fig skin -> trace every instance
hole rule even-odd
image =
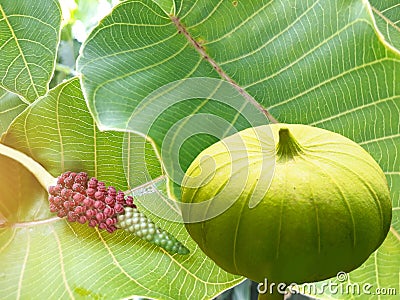
[[[385,175],[373,158],[358,144],[336,133],[306,125],[288,124],[272,124],[247,129],[212,145],[199,154],[189,167],[182,183],[182,203],[199,203],[210,201],[205,212],[204,207],[190,206],[183,214],[186,229],[202,250],[224,270],[262,283],[266,277],[270,282],[299,283],[318,281],[333,277],[340,271],[348,272],[359,267],[383,242],[390,227],[392,211],[390,196]],[[228,149],[237,149],[237,144],[242,144],[241,150],[248,160],[249,168],[235,168],[235,164],[243,163],[243,159],[234,156]],[[265,170],[267,163],[276,163],[273,172]],[[228,207],[223,213],[212,212],[222,205]],[[255,197],[258,203],[254,208],[248,205]],[[262,175],[270,172],[272,181],[267,183],[268,177]],[[197,223],[199,215],[204,215],[204,220]],[[234,199],[230,199],[229,195],[240,195]]]

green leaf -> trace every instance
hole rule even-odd
[[[220,133],[251,126],[252,115],[261,123],[256,112],[265,109],[280,122],[310,124],[342,134],[362,145],[378,162],[387,176],[394,207],[392,229],[385,243],[366,263],[368,270],[361,268],[351,273],[350,277],[373,282],[385,282],[386,287],[400,289],[398,277],[400,270],[398,261],[400,222],[400,166],[398,159],[400,140],[400,57],[398,52],[384,41],[377,27],[368,3],[362,0],[318,1],[252,1],[251,6],[242,1],[192,1],[164,2],[159,5],[153,1],[126,1],[117,6],[93,31],[84,45],[77,69],[82,73],[82,86],[91,112],[102,129],[115,129],[149,134],[156,150],[162,157],[165,170],[169,176],[177,169],[163,153],[165,140],[172,129],[187,134],[184,118],[202,114],[227,121],[220,127],[210,129],[218,133],[211,138],[206,117],[188,132],[200,135],[184,142],[175,160],[183,172],[197,153],[221,137]],[[202,90],[204,81],[214,83],[215,92],[220,92],[215,80],[219,77],[237,84],[231,88],[238,92],[229,94],[236,102],[232,107],[226,106],[225,98],[220,101],[209,101],[215,95],[210,92],[211,84]],[[164,94],[188,101],[173,100],[166,106]],[[340,299],[357,298],[362,299],[363,295],[337,295]],[[198,83],[181,90],[182,84],[191,80]],[[389,40],[394,44],[399,41],[392,33]],[[150,125],[148,119],[153,108],[153,113]],[[255,104],[247,94],[257,99]],[[238,95],[243,96],[241,104]],[[171,195],[177,194],[173,189]]]
[[[243,279],[224,272],[202,253],[189,236],[183,225],[161,219],[145,209],[147,203],[160,202],[161,195],[158,191],[166,186],[162,176],[148,184],[140,172],[141,160],[125,162],[126,167],[124,171],[124,157],[136,160],[141,150],[147,152],[147,157],[152,167],[151,176],[160,176],[160,166],[150,145],[137,135],[114,132],[102,132],[98,130],[88,110],[80,88],[79,78],[73,78],[51,90],[16,118],[2,139],[2,143],[28,154],[55,176],[66,170],[83,171],[119,189],[126,190],[128,186],[126,178],[137,177],[131,181],[146,183],[133,191],[139,207],[164,229],[172,233],[192,251],[188,256],[172,255],[123,231],[118,231],[111,235],[77,223],[69,223],[49,213],[46,192],[29,172],[13,160],[0,156],[0,186],[3,195],[0,200],[0,290],[12,298],[82,298],[86,297],[115,299],[131,297],[135,295],[165,299],[189,299],[195,294],[208,299],[239,282]],[[132,154],[123,156],[123,150]],[[122,149],[123,142],[127,147]]]
[[[376,20],[377,27],[380,30],[387,40],[391,44],[398,49],[400,49],[400,6],[398,0],[388,0],[384,1],[374,0],[370,0],[371,7]]]
[[[44,166],[55,178],[63,172],[70,170],[75,171],[84,170],[96,177],[105,178],[112,184],[122,189],[127,189],[123,176],[118,177],[118,173],[123,174],[121,151],[118,146],[123,142],[123,135],[114,133],[102,133],[97,129],[91,116],[88,112],[82,95],[78,79],[74,78],[56,87],[46,96],[33,104],[14,121],[9,129],[2,139],[2,143],[19,150],[26,154]]]
[[[44,219],[52,217],[49,211],[43,208],[48,206],[46,198],[46,192],[39,184],[35,177],[30,173],[19,163],[7,157],[0,155],[0,180],[0,186],[2,193],[0,201],[0,254],[8,245],[8,241],[11,241],[12,231],[3,229],[8,224],[14,224],[20,222],[29,222],[36,219]],[[5,269],[2,267],[0,273],[4,275]],[[0,266],[4,263],[0,259]],[[3,289],[3,284],[1,284]]]
[[[29,105],[25,102],[15,94],[9,92],[5,90],[0,88],[0,134],[6,131],[8,127],[14,118],[19,114]]]
[[[57,0],[40,0],[36,1],[20,0],[0,0],[0,86],[6,89],[22,96],[27,100],[31,102],[48,91],[48,85],[54,69],[57,48],[60,32],[61,14],[59,5]]]

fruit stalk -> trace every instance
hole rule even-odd
[[[31,158],[25,154],[19,151],[7,146],[3,144],[0,144],[0,154],[10,158],[20,163],[29,171],[34,175],[43,188],[47,190],[48,187],[53,184],[56,180],[45,168]]]
[[[289,160],[298,155],[302,152],[302,149],[300,145],[291,133],[288,128],[281,128],[279,131],[279,141],[277,145],[277,152],[278,160]]]

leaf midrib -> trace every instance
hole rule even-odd
[[[180,22],[180,18],[176,16],[172,15],[170,18],[172,22],[176,27],[179,33],[182,33],[187,40],[205,61],[207,61],[219,75],[221,78],[230,83],[237,92],[242,95],[245,100],[251,104],[266,116],[271,123],[279,123],[270,113],[267,109],[266,109],[249,94],[245,90],[245,89],[235,82],[221,67],[205,50],[194,38],[189,32],[185,26]]]

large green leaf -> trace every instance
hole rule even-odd
[[[58,45],[61,19],[61,13],[58,0],[37,0],[33,1],[17,0],[0,0],[0,86],[6,89],[22,96],[31,102],[48,91],[48,85],[52,75],[55,65],[56,51]]]
[[[383,1],[375,0],[370,0],[371,5],[376,21],[378,28],[389,42],[398,49],[400,49],[400,4],[398,0],[387,0]]]
[[[0,289],[8,298],[53,299],[91,297],[95,298],[118,299],[137,295],[165,299],[190,299],[194,292],[204,298],[210,298],[241,281],[239,277],[224,272],[202,253],[188,235],[183,225],[160,219],[145,209],[145,204],[155,202],[161,196],[159,192],[165,184],[162,177],[135,189],[139,206],[163,228],[169,231],[191,249],[189,256],[171,255],[160,249],[124,232],[117,232],[111,235],[80,224],[71,224],[49,213],[46,192],[29,172],[13,160],[0,155],[0,186],[2,193],[0,200]],[[148,159],[152,162],[152,176],[160,176],[160,168],[156,157],[152,156],[151,146],[146,146],[142,137],[117,133],[99,131],[87,109],[80,87],[79,79],[74,78],[52,89],[49,94],[37,101],[15,119],[2,139],[2,143],[28,154],[55,176],[66,170],[83,171],[123,190],[128,189],[126,176],[140,169],[134,162],[127,164],[126,175],[123,167],[122,143],[126,139],[127,150],[133,152],[135,157],[137,147],[147,147]]]
[[[82,74],[83,89],[91,112],[102,129],[117,129],[148,134],[164,161],[164,166],[169,175],[174,169],[168,169],[168,156],[163,156],[163,144],[173,126],[178,127],[176,132],[186,133],[184,116],[211,115],[227,121],[220,130],[240,129],[251,125],[250,109],[245,113],[239,108],[254,104],[249,94],[258,101],[254,108],[259,111],[266,109],[280,122],[309,124],[340,133],[362,145],[380,164],[388,179],[394,206],[392,228],[387,240],[378,251],[370,257],[365,266],[351,273],[351,278],[373,282],[384,282],[386,287],[400,288],[398,278],[400,268],[398,262],[400,222],[400,166],[398,159],[400,140],[400,57],[397,51],[386,43],[378,31],[368,2],[359,0],[321,1],[252,1],[251,5],[240,1],[162,1],[159,5],[154,1],[124,1],[95,28],[85,44],[77,67]],[[214,95],[208,85],[203,94],[199,94],[189,101],[175,101],[166,107],[164,93],[185,99],[189,98],[180,87],[190,78],[204,77],[210,82],[219,77],[236,84],[232,89],[242,96],[242,105],[227,106],[225,101],[209,101]],[[188,146],[180,151],[177,159],[183,171],[194,156],[217,139],[203,135],[209,124],[206,117],[197,130],[203,136],[188,142]],[[203,78],[185,91],[202,90]],[[355,298],[364,299],[363,295],[335,295],[341,299]],[[158,116],[151,117],[151,109]],[[149,127],[148,116],[153,118]],[[231,94],[234,99],[239,95]]]

